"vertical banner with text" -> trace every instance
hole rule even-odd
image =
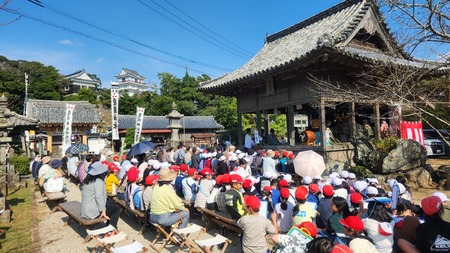
[[[118,117],[119,95],[119,93],[118,89],[112,88],[111,89],[111,99],[112,119],[112,140],[119,140]]]
[[[66,104],[65,116],[64,121],[63,134],[62,153],[64,154],[65,152],[71,145],[72,129],[73,113],[75,105],[73,104]]]
[[[143,108],[137,107],[136,122],[135,131],[134,142],[135,144],[139,142],[140,140],[141,133],[145,108]]]

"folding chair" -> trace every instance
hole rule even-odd
[[[118,233],[118,234],[108,237],[101,238],[97,237],[93,237],[96,241],[97,242],[95,247],[92,251],[92,253],[96,252],[97,247],[101,247],[103,249],[109,250],[107,249],[112,246],[116,243],[121,241],[127,239],[127,235],[125,233],[121,232]]]
[[[111,225],[108,225],[108,226],[98,229],[93,230],[87,229],[86,228],[87,235],[84,241],[84,243],[86,243],[90,241],[92,239],[100,235],[105,234],[109,232],[111,232],[115,230],[115,227]]]
[[[202,227],[195,224],[191,224],[191,225],[185,228],[181,229],[174,229],[173,232],[181,237],[183,240],[179,247],[178,252],[180,252],[184,246],[187,246],[190,250],[194,248],[196,246],[195,245],[194,241],[189,238],[189,234],[197,233],[194,240],[196,240],[200,237],[202,233],[206,232],[205,228]]]
[[[150,243],[150,247],[157,252],[161,252],[168,243],[171,242],[177,245],[181,244],[183,242],[178,242],[173,236],[174,231],[173,230],[179,226],[180,222],[180,221],[172,225],[171,228],[170,232],[167,232],[164,227],[156,223],[150,222],[156,229],[157,233],[155,237]],[[156,244],[158,240],[161,235],[163,235],[166,237],[162,240],[161,244],[162,243],[160,247],[157,247]]]
[[[208,239],[200,240],[194,240],[194,241],[198,247],[194,247],[196,248],[189,251],[191,252],[194,250],[201,252],[198,250],[200,250],[205,253],[212,253],[215,247],[223,243],[223,247],[221,251],[219,252],[224,253],[227,247],[232,241],[225,237],[218,234],[217,234],[213,237]]]
[[[148,252],[148,249],[138,242],[137,241],[133,241],[133,243],[121,247],[113,248],[115,247],[110,247],[107,249],[111,252],[116,253],[135,253],[144,252]]]

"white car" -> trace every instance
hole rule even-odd
[[[445,147],[443,141],[442,141],[438,139],[425,139],[424,141],[426,150],[427,152],[427,156],[434,156],[445,155]]]

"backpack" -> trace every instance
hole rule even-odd
[[[176,163],[179,165],[184,163],[184,157],[183,157],[181,152],[178,152],[177,158],[176,159]]]
[[[189,185],[187,181],[189,177],[185,177],[187,178],[184,178],[182,183],[182,185],[184,181],[186,181],[186,185],[188,185],[189,186],[191,190],[193,195],[197,193],[198,192],[198,188],[197,184],[193,183],[194,184]],[[183,196],[184,198],[184,194],[183,192]]]
[[[142,199],[139,195],[138,193],[143,191],[142,190],[139,186],[134,192],[133,195],[133,202],[135,209],[140,210],[142,210],[143,206]]]

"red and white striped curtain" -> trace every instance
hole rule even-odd
[[[424,142],[423,131],[422,122],[416,122],[402,121],[401,124],[401,135],[402,139],[411,139],[416,141],[420,143],[424,146]]]

